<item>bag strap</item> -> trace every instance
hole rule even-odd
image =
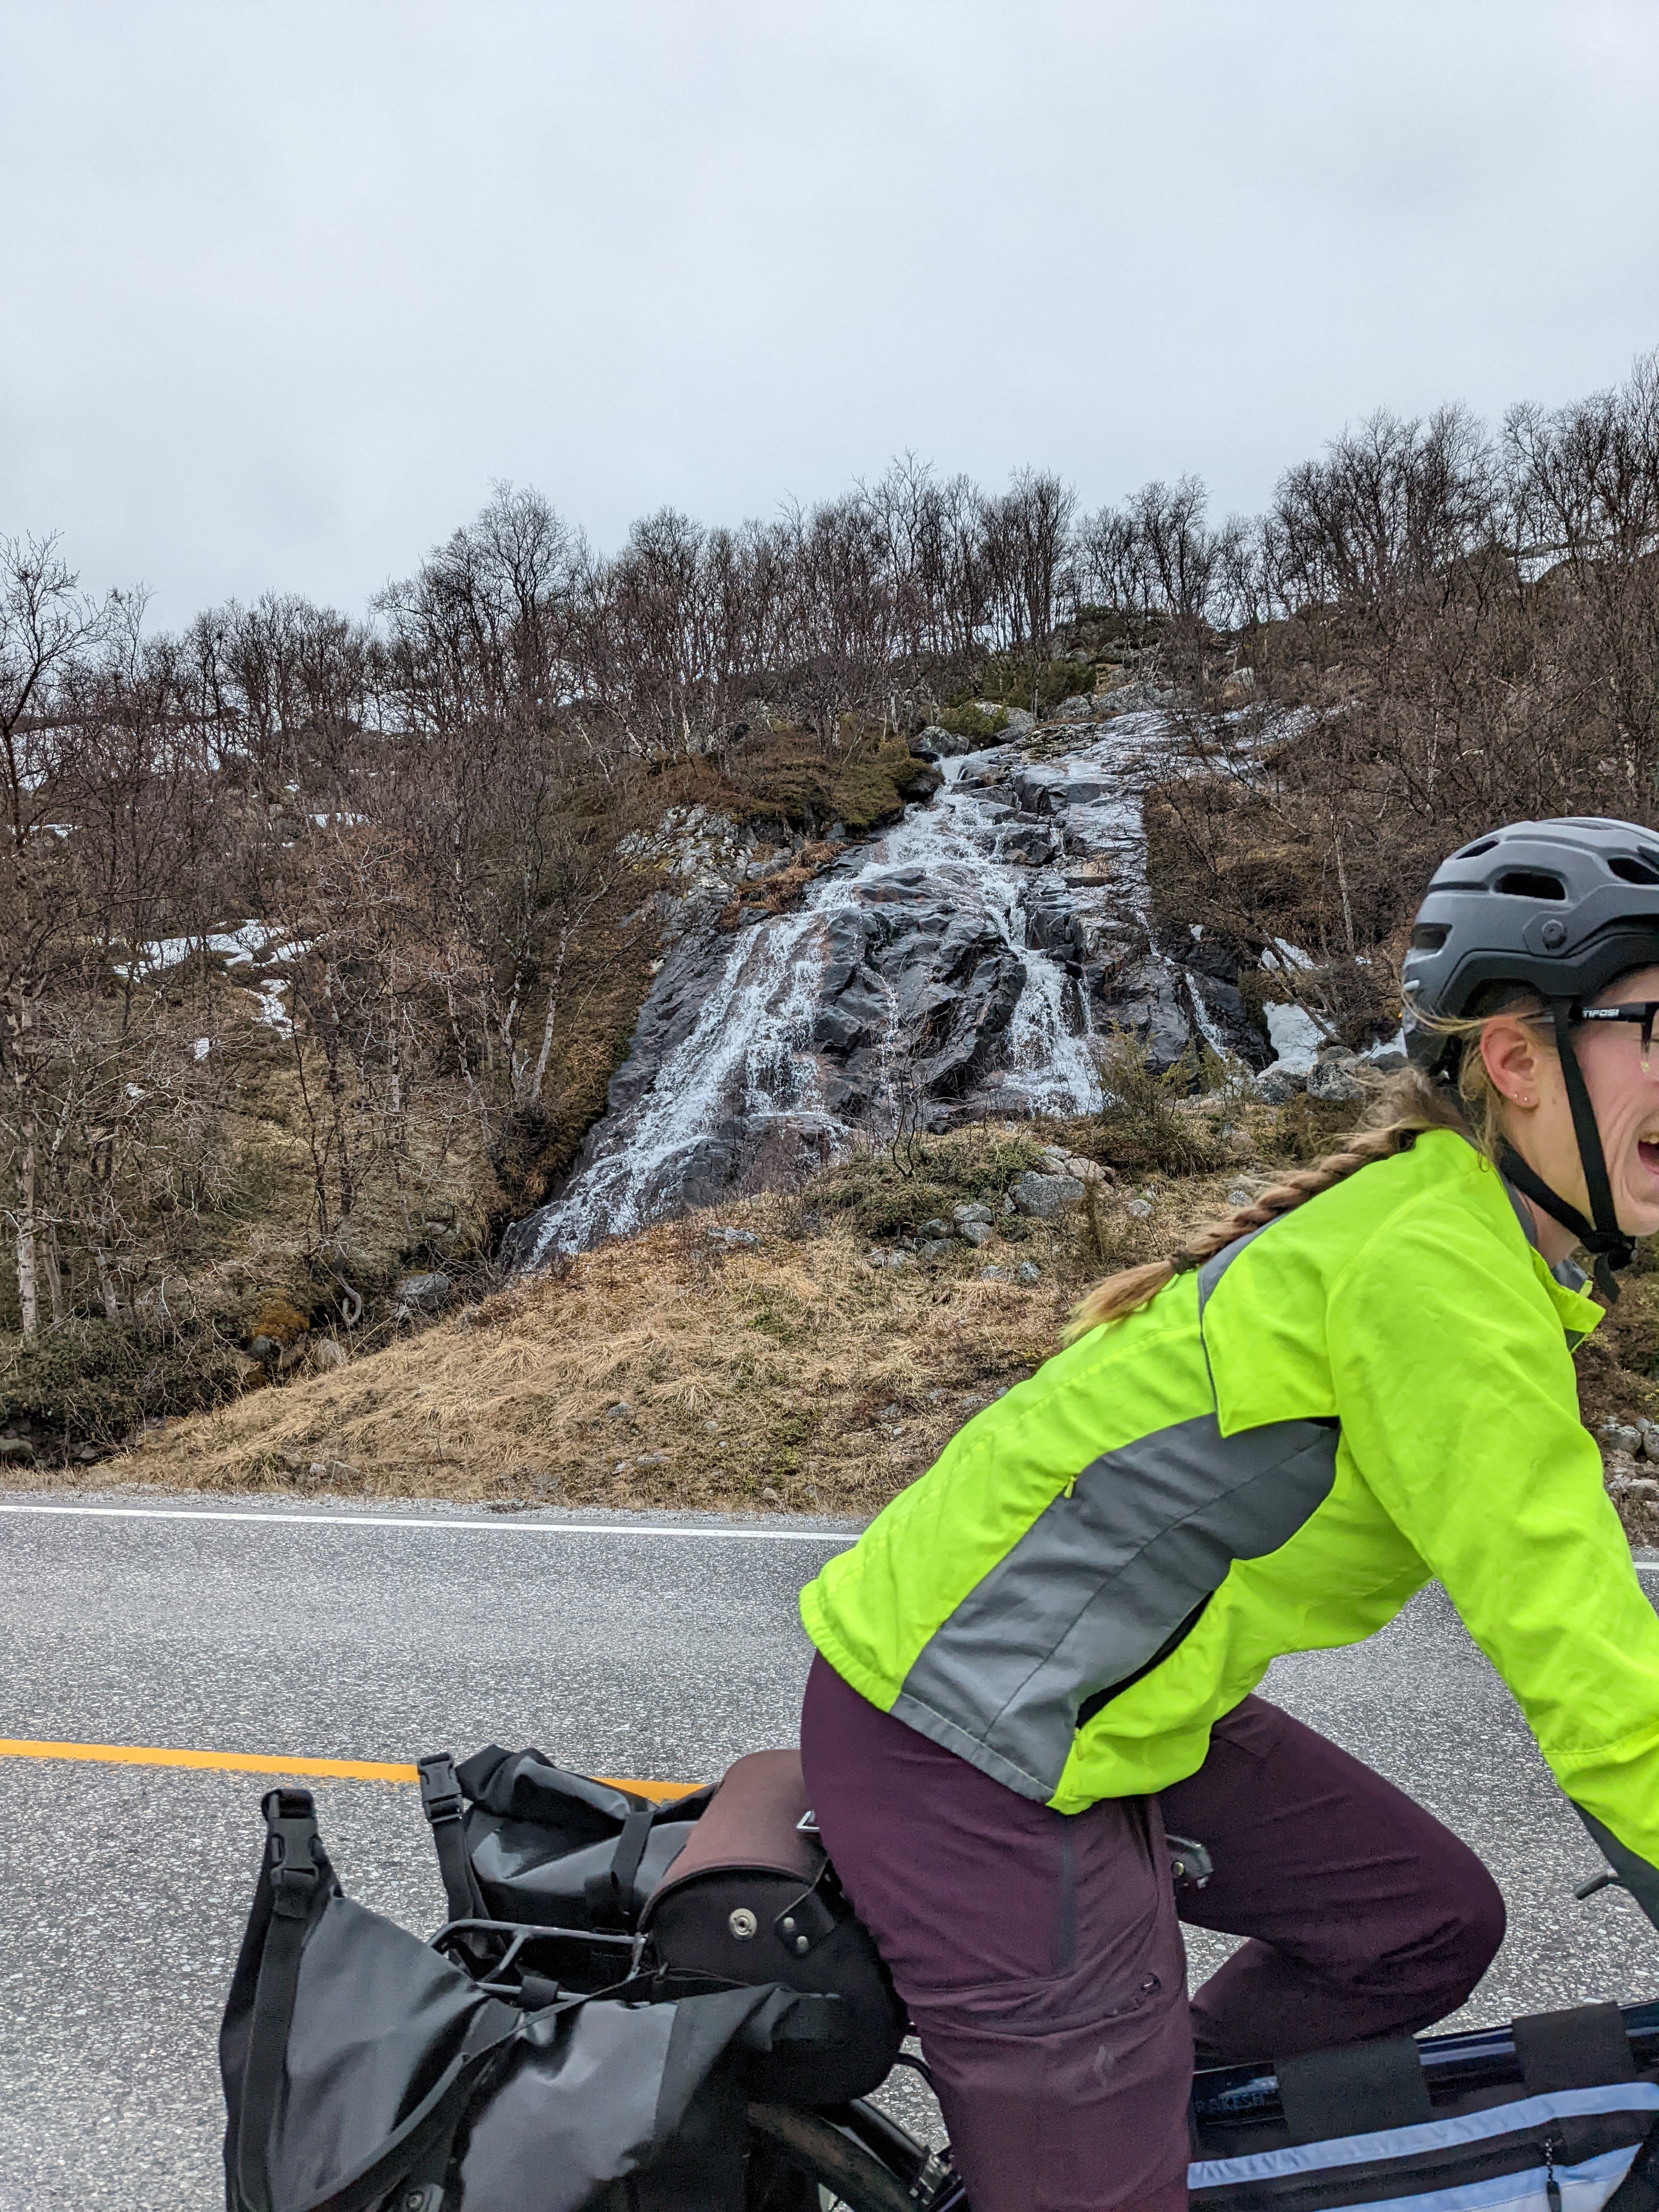
[[[270,1908],[254,1993],[239,2118],[234,2180],[244,2212],[272,2212],[267,2154],[285,2075],[285,2056],[306,1934],[328,1901],[329,1887],[322,1879],[319,1834],[312,1795],[304,1790],[276,1790],[262,1799],[268,1838],[260,1881],[270,1893]]]
[[[588,1879],[585,1886],[585,1903],[591,1919],[598,1925],[614,1924],[632,1928],[642,1906],[635,1886],[637,1874],[659,1808],[653,1803],[635,1808],[625,1817],[608,1870]]]
[[[1397,2037],[1346,2047],[1302,2053],[1274,2062],[1285,2124],[1293,2145],[1418,2124],[1431,2118],[1431,2106],[1417,2045],[1411,2037]]]
[[[514,2008],[489,1999],[473,2014],[461,2046],[434,2086],[379,2148],[343,2181],[299,2207],[294,2212],[373,2212],[392,2189],[407,2182],[409,2190],[399,2200],[400,2212],[441,2212],[454,2137],[472,2101],[506,2058],[526,2018]],[[565,2001],[556,2011],[590,2001],[584,1997]]]
[[[1529,2094],[1547,2094],[1634,2081],[1638,2075],[1622,2014],[1616,2003],[1601,2002],[1519,2018],[1513,2022],[1512,2032],[1525,2088]]]
[[[431,1827],[447,1899],[451,1921],[489,1917],[465,1845],[464,1822],[465,1802],[451,1753],[426,1756],[417,1761],[422,1810]]]

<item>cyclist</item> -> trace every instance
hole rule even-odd
[[[1659,995],[1659,836],[1622,822],[1572,819],[1513,825],[1461,848],[1435,875],[1413,933],[1404,974],[1410,1062],[1366,1129],[1158,1262],[1110,1278],[1085,1300],[1069,1346],[984,1413],[802,1595],[815,1657],[801,1723],[806,1784],[832,1860],[886,1957],[921,2039],[974,2209],[1184,2206],[1190,2068],[1419,2030],[1466,1999],[1502,1941],[1504,1910],[1494,1882],[1462,1841],[1370,1769],[1252,1693],[1276,1655],[1359,1641],[1435,1577],[1518,1700],[1557,1779],[1637,1893],[1659,1909],[1659,1635],[1578,1413],[1571,1351],[1601,1316],[1569,1255],[1583,1245],[1608,1297],[1636,1237],[1659,1232],[1659,1067],[1648,1056]],[[1177,1918],[1250,1938],[1188,2002]],[[1207,1846],[1213,1878],[1173,1889],[1165,1830]]]

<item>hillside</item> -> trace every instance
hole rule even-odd
[[[506,1512],[547,1505],[819,1512],[867,1516],[923,1469],[966,1419],[1051,1353],[1080,1291],[1103,1271],[1148,1257],[1273,1173],[1322,1147],[1344,1116],[1303,1098],[1276,1112],[1225,1096],[1171,1104],[1151,1135],[1208,1162],[1199,1173],[1157,1165],[1104,1170],[1092,1204],[1070,1204],[1048,1221],[1004,1207],[1021,1176],[1147,1144],[1150,1126],[1110,1116],[1064,1124],[987,1125],[923,1142],[907,1169],[873,1150],[816,1176],[798,1194],[765,1194],[659,1224],[564,1262],[332,1370],[152,1429],[104,1466],[56,1478],[71,1483],[350,1497],[458,1499]],[[1659,1412],[1659,1274],[1650,1263],[1579,1359],[1585,1418],[1597,1428]],[[1615,1449],[1608,1454],[1608,1481],[1634,1540],[1659,1540],[1659,1482]],[[971,1244],[952,1217],[959,1206],[989,1216]]]

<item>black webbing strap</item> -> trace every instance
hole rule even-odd
[[[1431,2100],[1415,2042],[1409,2037],[1400,2037],[1338,2049],[1313,2051],[1273,2061],[1285,2123],[1291,2144],[1312,2142],[1421,2123],[1431,2118]]]
[[[1604,2002],[1516,2019],[1512,2030],[1524,2086],[1529,2094],[1547,2094],[1632,2081],[1637,2078],[1637,2067],[1621,2013],[1616,2004]]]
[[[1656,2120],[1643,2140],[1626,2178],[1605,2204],[1604,2212],[1659,2212],[1659,2120]]]
[[[1595,1110],[1571,1037],[1572,1000],[1551,1000],[1555,1037],[1590,1206],[1590,1219],[1551,1188],[1510,1145],[1503,1146],[1499,1170],[1530,1199],[1573,1234],[1592,1259],[1595,1282],[1611,1305],[1620,1295],[1614,1271],[1630,1266],[1635,1253],[1635,1243],[1620,1228]]]
[[[591,1918],[597,1925],[613,1924],[631,1928],[637,1918],[641,1903],[635,1887],[637,1875],[659,1807],[649,1804],[634,1808],[626,1815],[608,1870],[588,1880],[585,1886],[585,1901]]]
[[[272,2212],[267,2154],[285,2077],[285,2057],[305,1937],[311,1920],[328,1901],[313,1848],[319,1838],[313,1797],[308,1791],[277,1790],[261,1801],[268,1830],[264,1875],[271,1892],[271,1912],[263,1946],[252,2007],[238,2131],[235,2182],[245,2212]]]
[[[451,1920],[489,1917],[465,1845],[464,1823],[465,1803],[451,1753],[429,1755],[417,1761],[422,1809],[431,1827]]]

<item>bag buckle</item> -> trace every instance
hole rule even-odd
[[[435,1827],[441,1821],[457,1820],[462,1817],[465,1802],[451,1754],[447,1753],[426,1756],[416,1762],[422,1809],[429,1823]]]
[[[270,1791],[263,1802],[268,1832],[267,1864],[275,1911],[284,1917],[302,1918],[307,1915],[320,1877],[313,1850],[319,1836],[311,1793],[297,1790]]]
[[[1198,1841],[1166,1832],[1165,1840],[1170,1854],[1170,1874],[1174,1883],[1190,1883],[1196,1887],[1205,1887],[1214,1873],[1213,1863],[1206,1847]]]

